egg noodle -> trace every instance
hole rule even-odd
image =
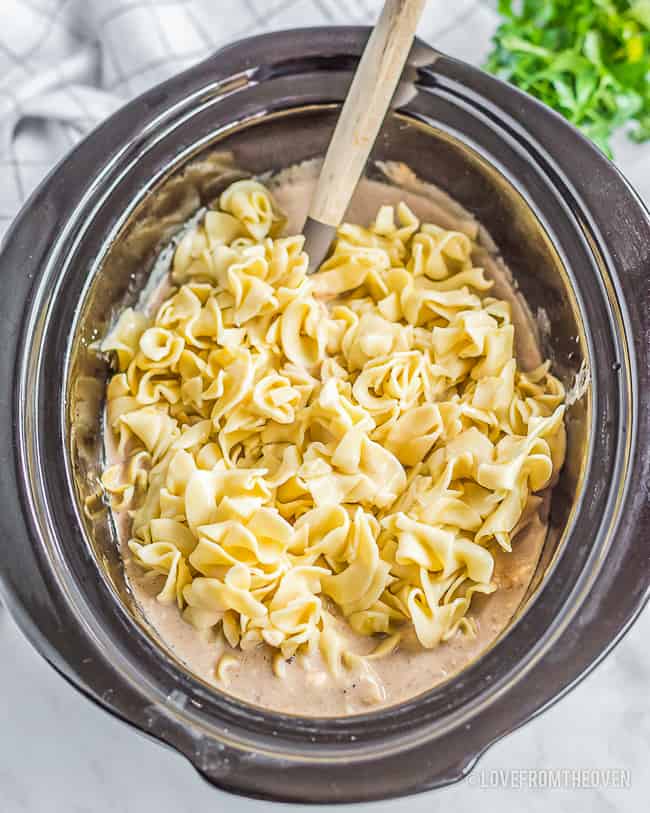
[[[381,207],[372,226],[341,225],[330,258],[310,277],[303,236],[281,236],[285,221],[268,190],[255,180],[234,182],[176,246],[171,277],[173,288],[152,318],[127,308],[100,348],[114,354],[117,369],[107,388],[107,423],[116,440],[120,461],[107,469],[102,480],[116,511],[128,511],[132,520],[129,547],[138,564],[165,577],[158,601],[177,604],[185,620],[200,630],[220,628],[229,645],[245,650],[265,643],[277,651],[272,668],[281,676],[283,661],[300,652],[320,652],[333,673],[360,656],[346,650],[334,628],[333,614],[343,617],[357,634],[384,634],[370,658],[388,654],[399,645],[399,634],[410,627],[423,647],[432,648],[460,631],[472,634],[470,607],[474,594],[493,592],[494,545],[509,552],[513,538],[542,502],[535,494],[551,484],[565,458],[564,389],[545,364],[527,373],[517,368],[509,303],[487,296],[492,283],[472,261],[473,242],[467,235],[419,221],[406,205]]]

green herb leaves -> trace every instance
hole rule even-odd
[[[559,112],[589,137],[611,158],[610,137],[619,127],[629,124],[629,136],[636,141],[650,140],[650,0],[499,0],[499,12],[505,18],[494,36],[494,48],[485,67],[500,77],[517,85]]]

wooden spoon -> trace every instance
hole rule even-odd
[[[397,87],[410,51],[418,22],[427,0],[386,0],[380,17],[371,34],[363,53],[328,148],[303,231],[306,239],[305,250],[309,256],[309,273],[315,271],[325,258],[365,166]]]

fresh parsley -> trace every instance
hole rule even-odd
[[[505,18],[494,36],[494,48],[485,66],[488,70],[528,92],[560,113],[596,143],[611,158],[610,137],[620,126],[628,125],[629,137],[640,142],[650,139],[650,0],[499,0],[499,12]]]

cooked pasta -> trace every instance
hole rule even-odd
[[[114,355],[116,370],[107,390],[107,421],[123,460],[106,470],[102,481],[117,510],[129,510],[132,521],[130,550],[141,567],[164,576],[159,601],[175,604],[197,631],[218,628],[230,646],[244,650],[264,644],[274,649],[274,674],[283,675],[283,661],[298,653],[319,651],[332,673],[360,664],[360,656],[345,649],[332,620],[338,614],[360,635],[384,635],[366,661],[392,653],[405,630],[412,629],[422,647],[433,648],[461,630],[470,633],[472,597],[493,592],[494,545],[506,551],[536,505],[534,494],[551,485],[564,460],[564,389],[545,364],[526,373],[517,367],[509,303],[488,296],[492,283],[472,262],[473,242],[467,235],[419,221],[406,205],[381,207],[372,226],[342,225],[330,256],[315,275],[308,276],[302,236],[281,236],[284,220],[268,189],[254,180],[234,182],[176,248],[171,277],[174,288],[152,317],[126,309],[101,347]],[[217,671],[222,680],[236,661],[222,660]]]

